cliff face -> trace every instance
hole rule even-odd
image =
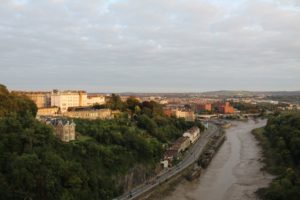
[[[124,192],[129,191],[133,188],[139,185],[144,183],[144,182],[157,174],[158,174],[161,169],[159,164],[158,164],[154,166],[140,165],[135,166],[124,176],[119,178],[119,182],[118,183],[119,187],[123,189]]]

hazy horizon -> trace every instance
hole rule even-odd
[[[91,0],[87,2],[80,0],[2,0],[0,6],[0,82],[12,90],[84,89],[90,92],[197,92],[227,90],[266,91],[300,91],[300,43],[298,39],[300,31],[300,2],[295,0],[154,0]]]
[[[147,94],[147,93],[151,94],[151,93],[155,94],[156,93],[173,94],[179,93],[177,94],[192,93],[201,93],[220,92],[254,92],[252,93],[259,92],[257,93],[264,92],[300,92],[300,90],[240,90],[236,89],[220,90],[213,90],[193,91],[186,91],[188,90],[182,91],[173,91],[169,90],[161,91],[141,91],[143,90],[137,91],[139,90],[133,91],[128,91],[110,90],[105,91],[97,90],[88,90],[84,88],[49,88],[45,89],[37,88],[29,89],[31,88],[26,88],[22,89],[18,88],[11,88],[7,85],[5,85],[9,91],[51,91],[56,89],[61,90],[84,90],[88,92],[89,93],[101,93],[105,94],[118,93],[128,94],[133,93],[133,94],[137,93],[142,94]]]

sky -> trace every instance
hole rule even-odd
[[[215,90],[300,90],[300,0],[0,0],[0,83],[5,84],[9,89],[32,90],[71,89],[84,89],[91,92],[197,92]]]

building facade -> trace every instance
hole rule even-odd
[[[106,102],[106,97],[104,96],[99,96],[95,95],[93,96],[87,96],[87,106],[92,106],[96,104],[101,105],[105,104]]]
[[[210,111],[208,112],[212,111],[212,104],[208,103],[204,103],[206,104],[198,104],[196,107],[197,112],[208,111]]]
[[[218,108],[220,113],[225,114],[233,114],[234,112],[234,108],[229,104],[231,103],[227,102],[224,104],[220,104]]]
[[[46,124],[51,125],[54,129],[54,133],[56,137],[65,142],[67,142],[72,141],[76,139],[76,133],[75,131],[76,125],[72,120],[71,122],[67,120],[61,119],[52,118],[50,119],[46,119]]]
[[[183,118],[187,121],[195,121],[195,115],[193,111],[178,110],[178,108],[175,112],[175,116],[178,118]]]
[[[183,137],[185,137],[189,138],[190,142],[193,143],[194,143],[199,139],[200,135],[200,130],[199,128],[195,126],[196,127],[193,127],[185,132],[183,135]]]
[[[24,95],[31,99],[31,100],[36,104],[37,108],[41,108],[48,107],[51,105],[51,94],[50,92],[36,91],[38,92],[28,91],[13,91],[11,92],[20,95]]]
[[[63,113],[64,116],[72,118],[92,119],[110,119],[114,117],[114,114],[111,109],[88,109],[86,110],[76,110],[70,111]]]
[[[181,137],[177,139],[172,145],[165,153],[164,156],[164,160],[172,161],[174,159],[180,157],[181,154],[180,153],[184,152],[190,145],[191,144],[189,138],[185,137]]]
[[[181,136],[183,137],[178,138],[171,147],[170,149],[172,150],[176,150],[179,154],[179,152],[183,152],[190,146],[190,142],[189,138],[185,137]]]
[[[37,115],[38,116],[54,116],[58,114],[59,110],[59,108],[57,107],[46,107],[44,108],[38,108]]]
[[[182,153],[187,150],[190,146],[198,140],[200,136],[200,130],[199,128],[195,126],[186,131],[185,133],[172,144],[170,148],[168,148],[164,154],[163,160],[164,168],[166,168],[166,162],[170,167],[172,162],[172,161],[179,158],[183,155]]]
[[[163,111],[164,114],[169,117],[177,115],[176,114],[176,110],[173,110],[168,108],[164,108]]]
[[[60,108],[60,112],[62,113],[67,112],[68,108],[71,107],[87,106],[87,93],[84,91],[63,91],[53,90],[51,94],[51,106],[56,106]]]

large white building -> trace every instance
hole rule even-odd
[[[63,113],[67,111],[69,107],[87,106],[87,93],[84,91],[63,91],[53,90],[51,94],[51,106],[55,106],[59,107],[61,112]]]
[[[191,143],[193,143],[197,141],[200,136],[200,130],[199,128],[195,126],[196,127],[193,127],[185,132],[183,135],[183,137],[188,137],[190,139]]]
[[[103,95],[99,96],[101,95],[96,95],[92,96],[93,95],[87,97],[87,106],[92,106],[96,104],[102,105],[106,103],[106,97]]]

